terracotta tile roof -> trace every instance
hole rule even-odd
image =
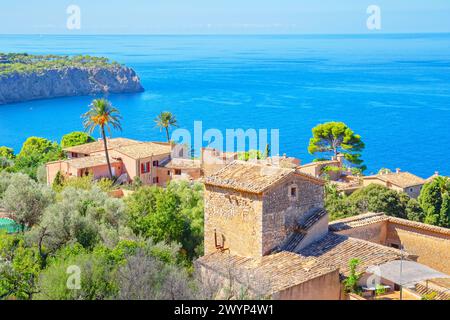
[[[287,177],[295,174],[308,179],[315,183],[323,185],[324,184],[323,180],[314,177],[297,171],[294,169],[282,168],[274,166],[242,161],[234,161],[229,165],[210,176],[205,178],[205,184],[215,186],[233,189],[235,190],[259,194],[265,191],[275,184],[281,181]]]
[[[378,265],[402,258],[399,250],[333,233],[330,233],[321,240],[297,252],[284,251],[265,256],[260,259],[254,259],[218,252],[199,258],[196,263],[215,271],[225,276],[233,275],[240,282],[251,286],[260,283],[269,283],[271,293],[280,291],[333,271],[338,269],[342,278],[349,275],[349,261],[355,258],[360,260],[357,272],[364,272],[368,267]],[[245,283],[247,279],[254,280]]]
[[[175,158],[176,159],[171,159],[165,163],[160,163],[160,166],[170,169],[199,169],[201,168],[201,164],[200,160],[189,159]]]
[[[384,221],[391,223],[407,226],[423,230],[425,230],[450,236],[450,229],[431,225],[427,224],[399,218],[388,216],[383,213],[367,213],[347,218],[334,221],[329,224],[329,230],[336,232],[350,229],[364,226]]]
[[[280,247],[277,251],[294,251],[305,237],[309,229],[315,225],[320,220],[327,215],[327,211],[322,208],[317,208],[312,210],[307,214],[307,218],[300,221],[297,224],[296,230],[282,243]]]
[[[86,154],[88,155],[93,153],[100,152],[104,151],[104,143],[102,139],[98,141],[73,147],[65,148],[64,151],[82,154]],[[142,142],[138,141],[124,138],[114,138],[112,139],[107,139],[108,146],[108,150],[135,144]]]
[[[388,182],[399,187],[404,188],[425,184],[425,180],[419,177],[408,172],[399,172],[400,173],[377,174],[379,175],[365,177],[362,179],[366,180],[377,179],[386,182]]]
[[[387,217],[389,218],[389,222],[392,223],[401,225],[408,226],[415,228],[429,231],[442,234],[448,236],[450,236],[450,229],[448,228],[440,227],[418,222],[408,220],[394,217]]]
[[[328,160],[326,161],[321,161],[313,162],[306,164],[302,165],[299,167],[300,169],[303,168],[315,166],[320,166],[336,164],[334,165],[340,165],[340,162],[337,160]]]
[[[90,156],[81,158],[76,158],[64,161],[67,163],[72,167],[77,169],[81,169],[90,168],[103,165],[107,165],[106,157],[103,155],[98,155],[94,156]],[[122,162],[116,159],[115,159],[110,156],[110,163],[113,164]]]
[[[337,269],[317,263],[317,259],[311,257],[306,258],[294,253],[287,252],[283,252],[265,256],[260,259],[255,259],[242,257],[230,254],[226,252],[218,252],[199,258],[195,263],[217,272],[223,276],[228,277],[232,276],[237,281],[249,287],[254,290],[261,290],[260,285],[266,286],[262,290],[268,293],[274,293],[291,287],[332,271]]]
[[[360,272],[364,272],[368,267],[383,264],[390,261],[401,259],[401,251],[396,249],[373,243],[330,232],[322,239],[297,252],[299,254],[304,257],[316,257],[319,264],[335,268],[339,268],[341,275],[345,277],[349,275],[349,261],[355,258],[360,261],[358,268]]]
[[[166,154],[170,154],[172,149],[171,145],[166,143],[148,142],[134,144],[113,149],[117,152],[121,153],[134,159],[148,158],[152,156],[162,155]]]
[[[329,231],[341,231],[372,224],[384,221],[388,221],[389,217],[383,213],[367,213],[363,214],[330,222],[329,227]]]

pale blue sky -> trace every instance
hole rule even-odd
[[[366,27],[367,14],[366,10],[369,5],[380,5],[382,12],[382,28],[380,32],[386,33],[423,32],[450,32],[450,0],[268,0],[71,0],[0,0],[0,34],[65,34],[69,33],[80,34],[234,34],[266,34],[279,33],[283,34],[336,33],[364,33],[371,32]],[[81,7],[81,31],[69,31],[66,27],[67,14],[65,9],[73,3]]]

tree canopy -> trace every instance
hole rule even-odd
[[[5,146],[1,146],[0,149],[0,158],[10,159],[10,160],[15,158],[14,150],[11,148]]]
[[[321,124],[312,129],[313,136],[310,140],[308,150],[310,154],[315,154],[319,153],[326,154],[331,154],[336,156],[340,153],[344,155],[346,160],[350,163],[357,166],[364,171],[367,166],[362,165],[363,161],[361,158],[361,153],[365,147],[365,144],[361,141],[361,136],[356,134],[345,124],[341,122],[330,122]]]
[[[94,138],[88,134],[84,132],[74,132],[64,135],[61,141],[61,146],[63,149],[66,148],[80,145],[92,142],[96,142]]]
[[[444,227],[450,227],[450,179],[445,177],[436,177],[432,182],[425,184],[418,199],[420,205],[424,212],[424,222],[427,223]]]

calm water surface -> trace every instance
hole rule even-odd
[[[8,36],[0,35],[0,52],[26,52],[36,54],[85,54],[105,56],[135,68],[147,92],[139,94],[115,95],[108,96],[123,114],[123,132],[114,135],[146,140],[164,139],[164,134],[154,128],[153,118],[162,110],[169,110],[176,114],[182,127],[192,129],[194,120],[202,120],[204,128],[244,128],[280,128],[281,152],[301,158],[303,162],[313,159],[306,151],[312,127],[319,123],[333,120],[345,122],[364,138],[366,145],[364,157],[371,173],[382,167],[401,168],[425,177],[432,175],[435,170],[450,176],[450,142],[449,135],[450,105],[450,35],[311,36]],[[0,145],[8,145],[18,151],[27,136],[40,136],[56,140],[69,131],[82,129],[80,116],[86,109],[93,97],[74,97],[0,106]]]

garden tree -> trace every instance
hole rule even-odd
[[[142,187],[125,199],[127,207],[127,213],[128,225],[137,235],[141,235],[147,238],[151,238],[156,241],[176,242],[181,243],[188,256],[192,258],[198,254],[195,254],[202,251],[201,247],[203,235],[202,223],[203,215],[203,208],[201,186],[190,187],[186,184],[178,185],[174,181],[165,189],[154,187]]]
[[[449,221],[450,219],[449,200],[450,190],[450,179],[445,177],[437,177],[432,182],[425,184],[421,191],[418,201],[425,214],[424,222],[430,224],[445,227],[450,227]]]
[[[6,172],[4,171],[0,171],[0,206],[1,204],[1,200],[3,197],[4,193],[7,189],[10,184],[13,173]]]
[[[104,178],[95,181],[92,175],[87,176],[79,177],[67,179],[63,179],[63,180],[61,185],[54,185],[53,188],[57,193],[67,188],[72,188],[86,190],[92,190],[95,186],[104,192],[109,192],[115,189],[114,183],[112,180]]]
[[[14,150],[11,148],[3,146],[1,146],[0,149],[0,158],[3,158],[11,160],[15,158]]]
[[[185,270],[179,266],[165,263],[153,256],[146,254],[143,250],[139,250],[136,254],[128,257],[125,265],[120,268],[117,273],[119,290],[118,299],[125,300],[187,300],[195,298],[195,283]]]
[[[348,293],[359,293],[359,287],[358,283],[361,278],[363,274],[356,271],[360,263],[360,259],[351,259],[349,262],[349,271],[350,269],[349,275],[343,282],[345,290]]]
[[[47,255],[55,252],[64,246],[71,243],[79,243],[83,248],[91,249],[100,243],[113,246],[119,241],[120,236],[127,236],[132,235],[132,232],[123,226],[125,210],[122,200],[108,197],[108,195],[96,187],[88,191],[79,189],[69,188],[63,190],[58,196],[59,200],[51,205],[45,210],[40,224],[32,229],[28,235],[28,241],[38,244],[39,251],[44,258]]]
[[[55,190],[56,190],[63,187],[64,181],[65,180],[63,175],[61,171],[58,171],[52,184],[52,188]]]
[[[23,239],[22,235],[8,235],[0,233],[0,300],[16,299],[23,300],[30,300],[37,291],[36,285],[41,267],[41,261],[36,249],[27,247]]]
[[[178,196],[180,200],[180,211],[182,215],[188,218],[189,223],[189,227],[185,228],[182,240],[183,248],[187,251],[189,258],[199,257],[203,255],[204,221],[203,185],[199,183],[192,185],[185,181],[181,181],[177,183],[170,183],[167,187],[168,192],[172,192]]]
[[[174,272],[180,275],[186,275],[186,271],[176,265],[179,247],[162,243],[155,243],[151,241],[134,240],[123,240],[114,247],[107,247],[101,244],[90,250],[83,247],[79,244],[71,244],[60,249],[55,255],[48,259],[48,267],[42,271],[38,286],[40,291],[34,299],[71,300],[137,299],[164,298],[170,294],[169,288],[180,288],[169,277],[175,278]],[[75,291],[67,287],[68,274],[67,267],[76,265],[82,270],[81,276],[80,289]],[[149,269],[150,262],[156,269]],[[181,298],[187,298],[187,294],[182,296],[176,295]]]
[[[20,152],[16,157],[14,167],[15,171],[22,172],[27,174],[31,177],[35,179],[37,178],[37,170],[39,166],[46,163],[50,161],[58,160],[64,158],[64,155],[61,148],[56,142],[52,142],[46,139],[37,137],[29,137],[24,143]]]
[[[178,123],[176,117],[170,112],[165,111],[167,112],[162,112],[158,115],[154,121],[155,121],[156,125],[162,132],[163,128],[166,132],[167,142],[170,142],[170,136],[169,131],[170,127],[178,127]]]
[[[405,193],[392,190],[380,185],[372,184],[356,191],[349,196],[339,192],[333,184],[327,184],[325,191],[325,206],[330,215],[331,220],[339,219],[356,215],[368,212],[382,212],[390,216],[398,217],[423,222],[423,211],[415,199],[412,199]]]
[[[90,110],[86,113],[82,115],[84,128],[91,135],[98,127],[101,133],[104,145],[104,149],[108,166],[110,180],[113,176],[112,171],[107,144],[106,129],[111,136],[111,128],[118,130],[122,130],[120,122],[121,117],[118,109],[113,106],[108,100],[104,99],[95,99],[90,106]]]
[[[266,144],[265,150],[264,153],[263,158],[266,159],[270,157],[271,149],[270,144]]]
[[[361,152],[365,146],[361,139],[361,137],[353,132],[347,125],[341,122],[330,122],[321,124],[312,129],[313,136],[310,140],[308,150],[310,154],[323,153],[332,153],[335,157],[340,153],[344,155],[347,161],[357,166],[364,171],[367,167],[361,164],[364,162],[361,159]]]
[[[336,185],[331,183],[327,183],[325,187],[325,207],[330,216],[330,220],[335,220],[344,218],[360,214],[360,209],[350,201],[346,195],[338,191]]]
[[[13,171],[11,170],[14,165],[14,161],[13,160],[2,157],[0,157],[0,172],[3,171]]]
[[[43,165],[38,166],[36,170],[36,178],[37,182],[41,183],[42,184],[47,184],[47,169],[45,164],[41,164]]]
[[[74,132],[64,135],[61,141],[61,146],[62,148],[66,148],[80,145],[92,142],[95,142],[95,139],[91,136],[84,132]]]
[[[30,228],[40,221],[44,210],[54,199],[54,194],[52,190],[46,186],[38,183],[26,175],[20,173],[12,174],[9,185],[3,195],[2,204],[7,212],[11,213],[15,221],[20,224],[24,228]]]
[[[402,218],[407,218],[406,209],[408,203],[410,199],[406,194],[392,190],[380,185],[372,184],[364,188],[358,190],[349,196],[349,201],[356,205],[360,209],[361,213],[366,212],[382,212],[390,216]]]
[[[52,260],[48,267],[41,272],[38,285],[40,292],[34,296],[36,300],[103,300],[112,299],[117,293],[117,286],[114,280],[114,272],[117,268],[117,262],[110,258],[108,254],[101,250],[88,251],[78,248],[78,252],[68,254],[67,256],[62,255]],[[66,271],[72,266],[76,266],[81,271],[80,289],[75,290],[67,286],[69,276]]]
[[[424,222],[425,218],[425,214],[420,205],[416,199],[410,199],[408,202],[406,209],[406,215],[408,220],[419,222]]]

